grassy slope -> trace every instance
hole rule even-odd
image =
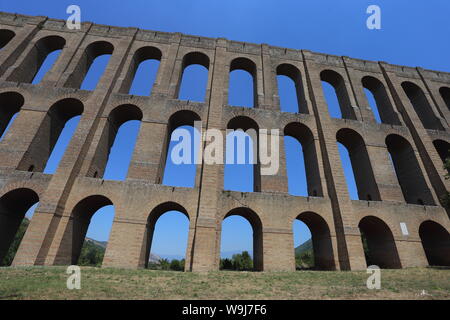
[[[426,269],[382,270],[382,290],[368,290],[365,285],[368,275],[364,272],[333,272],[307,271],[276,273],[230,272],[221,272],[199,273],[144,270],[126,270],[118,269],[82,267],[81,290],[66,290],[67,275],[64,267],[30,267],[26,268],[0,268],[0,299],[450,299],[450,270]],[[428,295],[421,295],[422,290],[426,290]]]

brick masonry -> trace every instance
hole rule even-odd
[[[100,207],[111,204],[115,206],[115,215],[103,267],[144,268],[155,223],[159,216],[170,209],[185,213],[190,222],[186,261],[187,271],[217,270],[219,265],[221,224],[225,217],[239,213],[253,226],[255,269],[267,271],[293,271],[295,267],[292,225],[296,218],[306,222],[312,233],[316,266],[323,269],[358,270],[366,267],[361,237],[361,231],[367,239],[373,261],[385,268],[405,268],[431,264],[450,265],[450,217],[440,200],[450,185],[441,160],[447,156],[450,140],[450,74],[441,72],[298,50],[180,34],[107,26],[84,22],[80,30],[69,30],[61,20],[4,13],[0,13],[0,128],[3,132],[11,116],[18,111],[18,115],[0,143],[0,255],[4,254],[26,210],[35,203],[39,203],[12,265],[48,265],[76,263],[91,216]],[[245,193],[223,190],[223,165],[198,165],[195,188],[168,187],[161,184],[167,149],[167,142],[173,129],[202,119],[204,128],[224,129],[237,127],[280,129],[280,170],[276,176],[259,176],[259,166],[255,166],[255,192]],[[119,126],[131,118],[142,122],[126,181],[110,181],[102,179],[109,151]],[[308,198],[288,195],[283,135],[296,137],[303,145],[308,183]],[[191,64],[202,64],[210,70],[204,103],[177,100],[183,68]],[[254,77],[254,109],[227,106],[229,71],[235,69],[247,69]],[[65,122],[75,114],[82,117],[56,172],[52,175],[41,173]],[[160,59],[159,70],[150,96],[135,96],[127,94],[138,64],[145,59]],[[298,113],[280,112],[276,75],[288,75],[296,84],[300,108]],[[112,54],[109,63],[94,91],[79,90],[80,85],[93,59],[104,53]],[[342,143],[349,151],[361,200],[350,200],[336,142]],[[333,85],[339,98],[343,119],[330,118],[322,89],[322,80]],[[29,84],[48,53],[58,49],[63,49],[55,64],[38,85]],[[383,121],[377,124],[363,90],[364,86],[374,94]],[[395,172],[390,163],[388,150],[395,165]],[[401,223],[407,228],[408,234],[402,232]]]

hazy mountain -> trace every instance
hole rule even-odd
[[[100,241],[87,237],[86,236],[85,240],[90,242],[104,249],[106,249],[107,243],[107,241]]]
[[[312,240],[310,239],[308,240],[299,246],[295,248],[295,254],[298,255],[303,253],[307,251],[311,251],[311,253],[313,249],[312,244]]]

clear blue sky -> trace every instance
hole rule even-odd
[[[80,5],[82,12],[82,20],[103,24],[182,33],[213,37],[223,37],[234,40],[268,44],[284,47],[309,50],[370,60],[380,60],[395,64],[416,66],[450,72],[449,16],[450,12],[450,0],[413,1],[409,0],[317,0],[301,1],[297,0],[273,1],[258,0],[196,1],[164,1],[136,0],[127,2],[118,0],[100,1],[40,1],[0,0],[0,10],[33,15],[44,15],[55,18],[67,19],[66,7],[71,4]],[[188,222],[182,214],[170,213],[163,216],[158,222],[152,252],[165,255],[184,256]],[[127,171],[126,164],[131,154],[133,146],[123,142],[133,141],[138,132],[139,122],[131,122],[124,125],[113,148],[104,179],[124,179]],[[251,228],[242,218],[232,217],[224,221],[222,251],[251,250]],[[294,195],[306,195],[300,143],[289,137],[285,139],[289,180],[289,192]],[[180,99],[202,100],[206,70],[194,65],[184,78]],[[249,78],[244,72],[234,71],[230,87],[230,105],[251,105]],[[104,208],[94,216],[87,236],[102,240],[107,240],[113,215],[113,208]],[[238,167],[226,167],[225,188],[236,190],[251,190],[249,166]],[[158,65],[155,61],[146,63],[139,71],[131,93],[145,95],[149,93]],[[163,183],[170,185],[192,186],[193,167],[176,168],[169,163]],[[54,171],[76,125],[78,119],[74,118],[68,122],[46,169],[50,173]],[[288,92],[293,85],[281,76],[279,80],[282,111],[295,112],[295,96]],[[382,12],[382,30],[368,30],[366,26],[366,8],[372,4],[380,5]],[[107,62],[107,57],[100,57],[83,85],[83,89],[93,89],[98,78]],[[346,174],[351,198],[357,199],[356,189],[345,149],[340,146],[339,150],[343,158],[343,168]],[[332,116],[338,116],[339,112],[333,90],[325,85],[324,89]],[[306,227],[296,222],[294,226],[296,246],[311,236]],[[51,67],[52,61],[50,56],[46,68]],[[369,96],[369,103],[374,106],[373,98]],[[380,118],[374,109],[375,117]]]

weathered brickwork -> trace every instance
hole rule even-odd
[[[361,237],[361,231],[367,239],[373,262],[385,268],[403,268],[433,264],[450,265],[450,219],[440,201],[450,186],[441,160],[447,156],[450,144],[450,74],[434,71],[270,46],[185,35],[83,23],[81,30],[68,30],[63,20],[0,13],[0,127],[2,133],[14,113],[18,115],[0,142],[0,256],[4,254],[24,214],[32,204],[39,203],[12,265],[47,265],[76,263],[91,216],[100,207],[111,204],[115,206],[115,215],[103,266],[135,268],[144,267],[155,223],[159,216],[169,210],[177,210],[186,214],[190,222],[186,261],[187,271],[218,270],[222,220],[235,213],[247,218],[253,227],[255,270],[295,270],[293,231],[293,221],[298,218],[307,224],[312,233],[316,266],[323,269],[350,270],[364,269],[366,264]],[[223,190],[224,165],[198,165],[195,188],[168,187],[161,184],[170,134],[177,126],[192,124],[196,120],[202,120],[203,128],[280,129],[280,170],[276,176],[259,176],[259,166],[255,166],[255,192],[243,193]],[[102,178],[111,145],[119,126],[127,120],[141,120],[141,125],[127,177],[124,181],[109,181]],[[283,135],[295,136],[303,146],[309,197],[288,195]],[[177,100],[183,69],[191,64],[202,64],[209,72],[204,103]],[[229,73],[236,68],[251,72],[254,79],[254,108],[227,106]],[[81,115],[81,119],[56,172],[51,175],[41,173],[65,121],[75,115]],[[147,59],[161,60],[151,96],[134,96],[128,94],[138,64]],[[300,108],[298,113],[280,112],[276,75],[286,75],[295,81]],[[79,90],[80,85],[93,59],[104,53],[112,54],[107,67],[94,91]],[[337,140],[348,149],[353,166],[360,200],[350,200],[337,146]],[[328,81],[336,90],[344,119],[330,118],[322,87],[322,81]],[[55,64],[38,85],[30,83],[48,53],[58,49],[62,50]],[[377,123],[362,88],[372,90],[383,122]],[[393,171],[389,154],[395,167]]]

